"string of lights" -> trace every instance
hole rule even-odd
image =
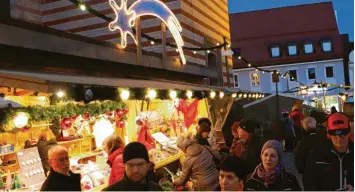
[[[302,85],[301,89],[305,89],[307,90],[313,88],[315,85],[320,87],[325,87],[332,86],[336,88],[353,88],[353,86],[347,86],[334,84],[326,83],[322,81],[318,81],[315,79],[313,84],[309,85],[305,85],[305,84],[297,80],[297,78],[295,77],[288,71],[283,74],[280,74],[280,72],[276,70],[266,70],[261,68],[254,65],[245,58],[239,55],[240,56],[237,56],[239,60],[241,60],[246,63],[247,63],[249,68],[255,68],[255,71],[260,71],[263,73],[270,73],[272,74],[276,72],[278,76],[283,78],[287,78],[287,76],[290,76],[290,80],[294,81],[300,85],[301,87]]]
[[[68,0],[77,6],[83,11],[86,11],[108,22],[114,21],[113,20],[113,19],[107,16],[92,8],[92,7],[85,3],[81,2],[78,0]],[[224,43],[217,43],[217,45],[216,46],[204,47],[194,47],[182,46],[183,49],[193,51],[193,52],[195,55],[197,51],[205,51],[209,53],[211,51],[216,49],[220,49],[226,46],[230,49],[230,45],[226,42],[222,42]],[[148,35],[144,33],[141,33],[141,37],[146,39],[151,42],[152,46],[153,45],[156,43],[161,43],[162,41],[161,39],[155,38]],[[177,48],[177,45],[172,43],[168,43],[167,41],[166,45],[173,48]],[[133,27],[132,30],[133,31],[135,35],[136,33],[136,31]]]

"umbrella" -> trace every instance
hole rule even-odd
[[[11,106],[14,108],[24,107],[22,105],[16,102],[9,100],[5,98],[1,98],[0,96],[0,109],[3,108],[5,108]]]

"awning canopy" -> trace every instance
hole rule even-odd
[[[42,73],[26,72],[6,70],[0,70],[0,86],[9,86],[19,88],[27,89],[35,91],[48,93],[52,93],[59,89],[65,85],[70,83],[77,84],[89,85],[106,86],[112,87],[133,88],[135,87],[140,88],[170,89],[193,90],[200,90],[225,89],[221,87],[201,85],[185,83],[168,81],[162,80],[142,80],[132,79],[112,78],[100,77],[84,76],[76,75],[58,74]]]

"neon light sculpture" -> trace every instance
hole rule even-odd
[[[172,12],[165,4],[158,0],[139,0],[134,3],[127,10],[127,0],[121,0],[121,4],[120,8],[114,0],[109,0],[110,5],[114,11],[116,17],[113,21],[109,23],[109,30],[112,31],[119,30],[121,37],[121,45],[124,49],[127,45],[127,35],[130,35],[134,40],[137,45],[137,41],[133,33],[132,29],[135,25],[135,20],[139,17],[148,15],[157,17],[166,24],[176,42],[178,51],[180,55],[183,64],[186,64],[186,59],[183,52],[182,47],[184,43],[180,32],[182,32],[182,28],[179,22],[176,17]]]

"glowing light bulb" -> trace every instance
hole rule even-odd
[[[80,4],[79,7],[82,11],[85,11],[86,10],[86,6],[84,4]]]
[[[232,98],[236,98],[237,96],[236,92],[235,94],[234,92],[232,95]]]
[[[60,98],[64,97],[65,93],[63,91],[59,91],[55,94]]]
[[[210,53],[210,50],[207,50],[207,53]]]
[[[220,92],[219,95],[220,98],[222,99],[224,96],[224,92]]]
[[[211,91],[210,93],[210,97],[211,99],[215,98],[216,94],[216,92],[215,91]]]
[[[229,44],[226,46],[229,48],[232,46]]]
[[[26,114],[22,112],[19,112],[16,116],[13,121],[14,121],[14,124],[16,128],[23,128],[28,122],[28,118]]]
[[[120,94],[121,99],[123,100],[127,100],[129,98],[130,94],[131,93],[127,90],[122,90]]]
[[[217,43],[216,45],[219,46],[221,44]]]
[[[177,96],[177,92],[175,90],[171,90],[169,93],[169,97],[172,99],[175,99]]]
[[[154,45],[156,43],[153,41],[151,41],[151,45]]]
[[[248,67],[251,67],[251,64],[249,62]]]
[[[156,98],[157,94],[158,93],[154,90],[149,90],[147,94],[147,98],[151,99],[152,100]]]
[[[238,55],[238,59],[241,59],[243,57],[239,56]]]
[[[192,91],[188,90],[186,93],[187,98],[190,99],[191,99],[193,94]]]
[[[198,52],[194,51],[192,52],[195,54]]]

